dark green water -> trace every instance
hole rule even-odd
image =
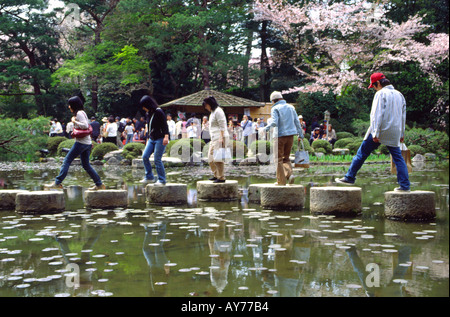
[[[410,176],[414,189],[435,191],[437,217],[433,222],[417,223],[404,223],[384,219],[384,193],[396,187],[396,177],[389,174],[389,165],[365,165],[361,171],[357,183],[363,190],[363,214],[356,218],[337,218],[326,216],[311,216],[309,212],[309,189],[313,186],[330,186],[332,179],[345,173],[346,166],[330,166],[314,167],[305,171],[297,170],[297,184],[305,185],[306,195],[305,208],[298,212],[278,212],[261,209],[259,205],[247,203],[247,185],[275,181],[275,175],[265,167],[228,167],[228,179],[238,179],[242,196],[239,201],[223,203],[197,202],[195,181],[210,178],[207,167],[168,168],[168,181],[188,184],[189,204],[185,206],[156,207],[146,205],[143,187],[138,182],[143,176],[143,169],[96,167],[107,187],[128,189],[129,208],[109,210],[85,210],[82,191],[92,184],[87,174],[79,167],[72,167],[66,180],[66,212],[41,216],[17,214],[13,211],[0,211],[0,296],[80,296],[221,297],[248,297],[341,296],[350,297],[383,296],[408,297],[449,296],[449,176],[448,161],[440,165],[430,164],[416,168]],[[60,166],[5,164],[0,167],[0,189],[20,188],[41,191],[43,183],[52,182]],[[72,285],[77,281],[72,275],[76,270],[80,273],[79,286]]]

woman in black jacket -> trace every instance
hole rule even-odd
[[[166,180],[165,169],[162,160],[162,156],[164,153],[166,145],[169,143],[169,131],[165,114],[163,110],[159,108],[157,103],[151,96],[143,96],[140,101],[140,106],[146,113],[146,124],[147,138],[148,138],[146,146],[142,156],[145,169],[145,177],[140,183],[151,183],[156,181],[155,185],[166,185]],[[149,160],[150,156],[154,153],[154,161],[158,179],[156,180],[153,174],[151,164]]]

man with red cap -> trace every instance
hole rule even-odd
[[[410,182],[409,180],[407,166],[401,153],[400,144],[404,142],[404,137],[406,117],[406,102],[404,97],[399,91],[395,90],[389,80],[381,73],[373,73],[370,78],[370,86],[367,88],[373,88],[377,91],[374,97],[370,117],[370,126],[361,145],[353,159],[348,171],[344,177],[336,180],[337,183],[348,184],[350,185],[355,183],[357,173],[369,155],[382,144],[386,145],[397,168],[397,180],[400,186],[393,190],[406,192],[410,191]]]

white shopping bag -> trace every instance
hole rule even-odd
[[[220,149],[214,150],[213,157],[214,162],[226,162],[231,160],[232,158],[231,152],[229,148],[218,148]]]

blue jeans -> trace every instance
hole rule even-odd
[[[82,166],[94,181],[95,185],[99,186],[102,185],[102,182],[99,175],[97,173],[92,167],[89,162],[89,158],[92,147],[92,144],[84,144],[77,142],[75,142],[71,149],[67,154],[65,158],[59,174],[56,178],[55,181],[56,184],[61,184],[67,175],[70,166],[72,162],[76,157],[80,156]]]
[[[127,134],[126,143],[127,144],[133,141],[133,134]]]
[[[355,182],[357,173],[369,155],[376,149],[380,146],[380,143],[374,142],[371,133],[366,140],[364,140],[361,145],[353,159],[345,178],[351,182]],[[400,147],[395,147],[387,146],[397,170],[397,181],[401,189],[408,190],[410,189],[410,182],[409,180],[407,166],[401,153]]]
[[[148,139],[142,158],[145,169],[145,178],[148,180],[153,180],[154,176],[152,170],[152,166],[149,160],[151,155],[154,153],[154,162],[159,181],[166,184],[166,178],[164,165],[162,161],[162,156],[164,153],[166,147],[163,143],[163,138],[161,138],[156,140]]]

